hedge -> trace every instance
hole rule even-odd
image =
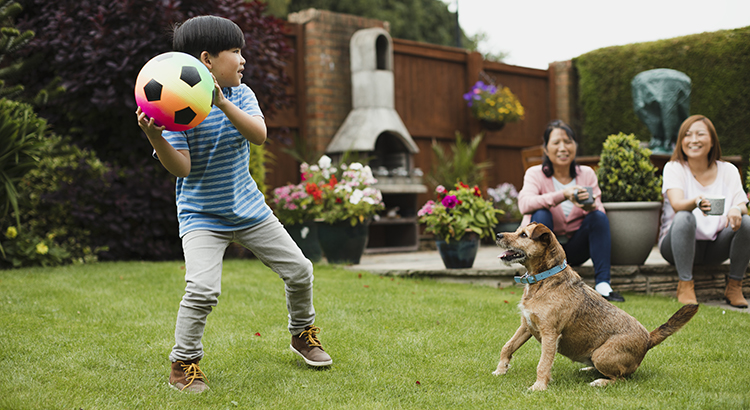
[[[583,154],[598,155],[607,136],[621,132],[636,135],[642,142],[652,139],[649,130],[636,115],[632,104],[631,83],[634,76],[643,71],[658,68],[670,68],[683,72],[691,78],[692,84],[690,107],[690,114],[701,114],[710,118],[716,127],[724,155],[741,155],[746,162],[750,157],[750,141],[747,124],[750,124],[750,40],[750,27],[698,34],[658,41],[603,48],[582,55],[574,59],[573,63],[578,75],[578,112],[582,114],[580,119]]]

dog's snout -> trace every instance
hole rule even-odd
[[[498,240],[502,240],[504,236],[503,233],[497,233],[496,238]]]

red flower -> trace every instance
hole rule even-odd
[[[475,185],[473,189],[473,194],[478,197],[481,197],[481,191],[478,186]]]
[[[320,189],[316,184],[312,183],[308,183],[305,187],[305,191],[314,198],[315,201],[318,201],[322,199],[322,193]]]
[[[338,183],[338,181],[335,175],[332,175],[328,184],[325,185],[328,186],[332,188]]]
[[[338,197],[336,199],[336,203],[338,204],[342,203],[342,199]]]
[[[463,182],[459,181],[456,186],[457,188],[461,187],[469,189],[468,185],[464,184]]]

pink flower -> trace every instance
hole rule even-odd
[[[452,195],[447,195],[441,200],[442,204],[445,208],[450,209],[454,208],[458,203],[459,202],[456,196]]]
[[[440,185],[439,184],[436,188],[436,192],[439,194],[442,194],[446,192],[446,188],[444,186]]]
[[[422,216],[432,214],[434,209],[435,202],[431,200],[429,200],[418,212],[418,216]]]

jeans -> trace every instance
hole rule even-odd
[[[182,239],[185,258],[185,272],[186,289],[178,310],[175,331],[175,344],[170,355],[170,361],[199,359],[204,355],[202,341],[207,316],[217,304],[221,289],[222,264],[225,251],[231,242],[236,242],[252,251],[254,255],[275,272],[284,281],[288,314],[288,330],[294,335],[301,333],[305,327],[314,323],[315,315],[313,304],[313,266],[274,215],[264,221],[246,230],[223,232],[201,230],[188,232]]]
[[[730,261],[730,271],[728,276],[733,279],[742,280],[745,274],[750,258],[750,216],[743,214],[740,228],[735,232],[728,226],[718,233],[717,237],[714,241],[704,240],[696,240],[696,217],[692,212],[680,211],[675,214],[671,227],[660,245],[660,251],[663,257],[671,264],[675,265],[680,280],[689,281],[693,279],[692,271],[694,265],[717,265],[723,263],[728,257]]]
[[[586,214],[579,229],[573,233],[566,244],[562,244],[569,266],[579,266],[590,258],[593,262],[595,274],[595,283],[610,282],[611,252],[611,241],[609,221],[605,213],[597,210]],[[532,214],[531,221],[541,223],[554,232],[552,213],[547,209],[539,209]]]

